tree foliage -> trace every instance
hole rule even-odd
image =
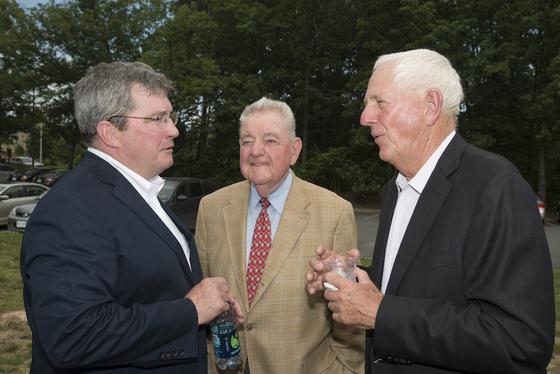
[[[368,134],[358,129],[364,91],[375,59],[381,54],[415,48],[432,48],[447,56],[461,75],[465,92],[465,100],[459,122],[459,131],[474,144],[504,155],[513,161],[540,195],[560,195],[559,117],[560,59],[558,54],[560,37],[560,7],[557,1],[441,0],[228,0],[167,1],[163,0],[72,0],[48,3],[30,11],[22,11],[14,0],[0,0],[0,93],[0,137],[4,143],[15,130],[28,130],[39,121],[45,123],[50,159],[73,160],[80,142],[72,114],[71,87],[90,66],[102,61],[143,60],[169,76],[177,87],[171,101],[181,114],[181,135],[176,142],[175,164],[168,174],[201,176],[226,184],[241,178],[238,168],[238,118],[245,105],[265,96],[285,101],[293,108],[304,147],[296,173],[339,192],[374,195],[394,171],[376,157],[376,150]],[[63,151],[59,139],[66,139],[66,155]]]

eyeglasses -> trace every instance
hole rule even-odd
[[[178,112],[173,112],[171,113],[165,113],[147,117],[134,116],[118,115],[111,116],[107,121],[111,122],[112,118],[123,118],[142,119],[148,122],[155,122],[159,126],[164,126],[168,120],[171,120],[174,126],[177,125],[179,114]]]

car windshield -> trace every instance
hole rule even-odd
[[[171,197],[176,187],[179,183],[178,181],[165,180],[163,187],[158,194],[158,196],[163,202],[167,202]]]
[[[45,176],[46,177],[55,177],[66,172],[66,170],[54,169],[56,170],[51,170],[46,173]]]

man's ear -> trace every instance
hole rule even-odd
[[[431,88],[427,90],[424,98],[426,107],[424,113],[426,119],[426,123],[429,127],[436,123],[442,112],[443,104],[443,95],[439,89]]]
[[[97,136],[99,140],[108,147],[113,148],[118,147],[119,143],[119,138],[120,137],[116,136],[118,131],[119,131],[115,125],[108,121],[100,121],[97,125]]]
[[[296,163],[302,148],[302,140],[298,137],[296,137],[292,145],[292,155],[290,163],[290,165],[294,165]]]

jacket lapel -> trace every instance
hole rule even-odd
[[[113,192],[115,197],[120,200],[153,232],[162,239],[168,249],[172,251],[178,258],[181,265],[192,284],[196,284],[195,280],[186,260],[182,247],[167,227],[128,181],[115,169],[105,161],[88,151],[84,158],[85,165],[92,168],[101,180],[114,186]],[[180,230],[185,233],[184,225],[177,220],[174,214],[164,207],[166,211],[174,221]],[[191,253],[196,251],[193,239],[189,240],[189,236],[185,235],[191,249]]]
[[[284,263],[294,249],[301,234],[306,227],[309,219],[309,213],[306,211],[309,201],[303,188],[300,179],[293,174],[292,186],[287,198],[278,228],[270,250],[261,280],[261,285],[256,292],[252,305],[256,305],[283,266]]]
[[[459,134],[456,134],[442,155],[430,177],[420,197],[412,216],[400,246],[386,291],[387,294],[396,294],[400,285],[410,266],[417,252],[421,246],[426,236],[431,230],[435,219],[439,213],[452,186],[447,177],[457,168],[462,153],[467,144]],[[391,205],[393,210],[396,202],[395,198],[395,202]],[[390,227],[391,222],[389,221],[386,227]]]
[[[380,214],[379,227],[376,239],[373,256],[373,265],[374,273],[372,279],[375,284],[379,287],[381,286],[382,277],[386,246],[397,198],[397,191],[395,183],[396,177],[393,177],[387,185],[385,192]]]
[[[185,237],[190,251],[190,268],[182,248],[170,231],[172,242],[177,245],[173,245],[180,260],[181,265],[194,284],[198,283],[202,278],[202,272],[194,238],[192,234],[185,225],[165,203],[158,199],[164,210],[172,220]]]
[[[139,219],[143,221],[149,229],[159,236],[166,245],[167,249],[171,250],[177,257],[183,269],[192,283],[195,284],[192,273],[182,248],[178,241],[163,222],[124,177],[120,178],[116,178],[114,192],[115,196],[125,204],[137,215]],[[169,214],[169,211],[165,211]]]
[[[244,304],[248,306],[248,298],[246,290],[246,267],[245,263],[246,253],[246,228],[247,224],[246,220],[248,207],[248,202],[250,190],[250,186],[249,182],[245,182],[239,191],[236,190],[229,200],[231,203],[223,208],[225,231],[225,235],[227,242],[228,253],[233,270],[239,292],[242,297]]]

